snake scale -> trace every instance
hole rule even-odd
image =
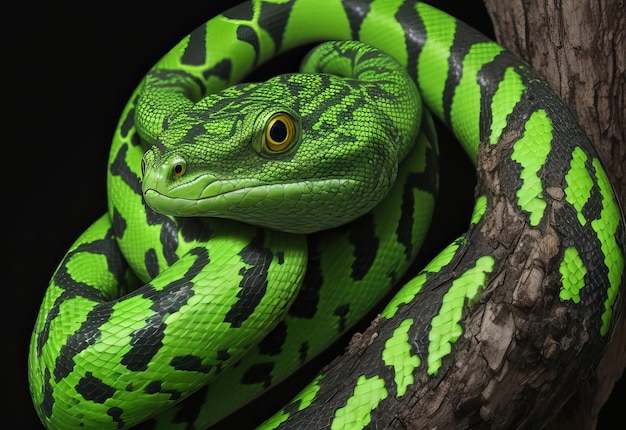
[[[393,422],[392,406],[420,386],[434,386],[452,364],[458,344],[467,340],[462,317],[503,282],[513,243],[526,247],[531,259],[542,236],[556,241],[550,267],[525,266],[512,302],[524,307],[532,298],[518,296],[545,278],[550,287],[540,291],[561,306],[571,326],[584,327],[590,338],[576,354],[595,366],[609,338],[624,279],[625,222],[614,192],[592,146],[562,102],[521,62],[499,45],[436,8],[413,0],[250,0],[220,14],[190,33],[152,68],[130,98],[115,130],[107,172],[109,208],[70,248],[51,279],[34,328],[29,353],[29,379],[33,403],[46,428],[207,428],[280,382],[354,326],[370,308],[396,287],[397,292],[381,311],[372,342],[344,374],[334,368],[319,376],[261,428],[373,428]],[[396,285],[412,264],[426,233],[437,193],[438,147],[430,112],[451,129],[478,169],[474,208],[468,231],[450,244],[405,285]],[[288,73],[260,82],[242,83],[251,71],[291,49],[325,42],[308,54],[299,73]],[[502,225],[503,213],[518,223],[525,236],[516,243]]]

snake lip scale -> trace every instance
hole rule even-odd
[[[457,427],[491,428],[496,416],[506,428],[534,428],[573,393],[571,388],[595,368],[608,344],[623,294],[626,227],[622,210],[595,150],[561,100],[522,62],[499,45],[435,7],[413,0],[250,0],[223,12],[188,34],[148,71],[124,107],[112,140],[107,171],[108,210],[76,239],[51,277],[31,337],[28,368],[32,402],[45,428],[208,428],[280,383],[350,330],[375,308],[379,314],[371,330],[360,338],[368,347],[321,374],[258,428],[371,429],[402,422],[396,411],[409,409],[429,427],[433,414],[421,401],[435,396],[451,418],[468,409],[472,410]],[[455,239],[419,271],[412,267],[427,233],[438,194],[439,149],[433,115],[452,131],[476,168],[475,204],[467,232]],[[262,82],[243,82],[251,71],[295,47],[313,45],[298,72],[281,74]],[[516,409],[493,397],[498,387],[478,385],[481,380],[507,385],[507,392],[525,400]],[[466,374],[468,359],[484,361],[487,377]],[[555,374],[546,386],[536,386],[533,371]],[[458,388],[461,398],[448,412],[451,390]],[[506,376],[513,368],[525,377],[512,384]],[[548,339],[532,337],[549,330]]]
[[[144,197],[149,205],[156,211],[175,216],[197,216],[198,212],[208,217],[219,217],[251,222],[263,226],[267,223],[257,221],[251,216],[247,220],[247,213],[255,213],[259,201],[264,201],[266,206],[268,201],[275,201],[277,206],[286,201],[297,201],[302,195],[319,192],[318,190],[339,190],[343,188],[351,188],[350,181],[345,179],[338,178],[326,180],[277,184],[265,184],[252,180],[243,180],[241,184],[234,184],[229,181],[224,183],[217,181],[212,182],[206,189],[211,188],[211,192],[203,193],[196,198],[191,198],[176,197],[176,189],[164,194],[152,188],[144,189]],[[313,229],[304,232],[311,233],[321,229],[314,226]],[[325,191],[326,195],[334,192]],[[215,188],[219,192],[214,192]],[[333,194],[341,194],[337,192]]]

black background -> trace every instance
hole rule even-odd
[[[106,165],[111,136],[126,100],[147,69],[187,33],[214,15],[235,3],[231,0],[219,2],[180,0],[166,6],[156,6],[156,2],[114,0],[105,2],[52,2],[45,4],[24,2],[2,15],[8,17],[4,40],[3,80],[5,108],[2,117],[4,174],[2,178],[2,225],[5,232],[3,273],[8,276],[3,283],[3,341],[7,348],[3,355],[4,382],[8,383],[9,411],[3,415],[16,422],[10,428],[41,429],[31,402],[27,382],[26,360],[30,335],[43,293],[54,270],[71,244],[85,228],[106,210],[105,185]],[[473,180],[471,167],[456,147],[443,143],[447,160],[442,168],[453,176],[442,177],[441,190],[457,193],[444,198],[435,218],[435,226],[444,232],[443,245],[463,231],[471,209]],[[474,0],[462,2],[436,1],[432,3],[491,35],[490,23],[481,1]],[[608,428],[607,410],[618,411],[624,400],[624,385],[622,381],[603,411],[599,428]],[[228,423],[242,428],[252,425],[255,421],[246,420],[251,414],[244,413]],[[291,393],[271,396],[276,403],[287,400],[298,388],[300,381],[290,384]],[[424,258],[440,247],[429,241]],[[315,373],[315,366],[308,373]]]

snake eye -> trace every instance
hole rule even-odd
[[[286,113],[281,112],[273,115],[267,123],[264,133],[264,146],[271,152],[281,152],[290,146],[291,143],[295,141],[296,133],[296,127],[295,122],[292,116]]]
[[[183,160],[177,160],[174,164],[172,170],[173,175],[178,178],[179,178],[185,174],[186,170],[186,162]]]

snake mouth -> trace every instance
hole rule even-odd
[[[257,188],[268,185],[255,179],[219,180],[213,176],[205,175],[194,180],[170,187],[157,177],[145,177],[143,184],[143,195],[146,202],[155,211],[170,215],[181,216],[213,216],[234,206],[239,202],[246,199],[248,194]]]
[[[274,184],[269,184],[253,180],[223,181],[215,181],[203,188],[201,193],[188,197],[193,194],[188,191],[184,194],[182,189],[171,190],[166,194],[155,188],[144,188],[144,199],[151,208],[158,212],[174,216],[198,216],[240,219],[242,214],[247,220],[255,212],[271,213],[278,217],[289,214],[294,208],[310,211],[312,202],[321,199],[331,199],[341,194],[340,189],[351,188],[350,180],[338,179],[308,182],[298,182]]]

